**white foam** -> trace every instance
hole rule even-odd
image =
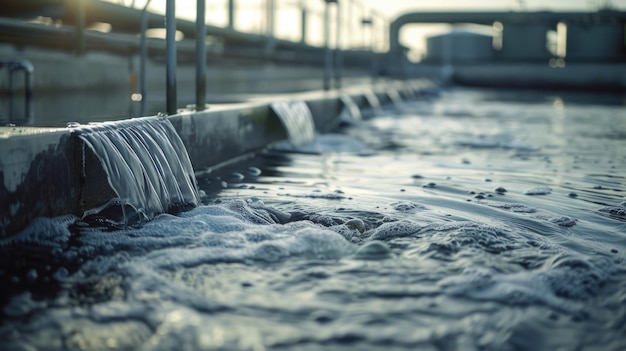
[[[78,218],[72,215],[66,215],[53,218],[40,217],[35,219],[22,231],[16,235],[5,239],[0,240],[0,247],[9,247],[18,243],[25,244],[31,244],[37,246],[43,246],[53,248],[65,246],[69,240],[70,234],[68,226],[75,222]]]
[[[248,260],[275,261],[288,257],[301,257],[321,259],[338,259],[353,253],[354,247],[344,237],[333,231],[306,221],[281,224],[278,218],[283,218],[278,210],[259,204],[251,205],[241,200],[235,200],[224,204],[212,206],[201,206],[178,216],[162,215],[147,223],[141,228],[130,231],[122,230],[109,235],[98,232],[83,232],[79,239],[83,245],[98,247],[108,246],[111,253],[123,250],[130,253],[137,252],[149,252],[140,260],[148,268],[186,267],[218,262],[242,262]]]
[[[389,240],[395,238],[411,236],[414,237],[420,234],[420,232],[427,226],[407,221],[399,221],[395,222],[385,223],[373,230],[368,240],[380,240],[384,241]]]
[[[440,281],[439,286],[448,294],[467,297],[471,299],[489,301],[497,301],[508,304],[519,305],[526,305],[540,303],[567,313],[579,313],[583,311],[584,305],[577,301],[568,300],[557,296],[547,277],[553,273],[538,271],[503,274],[492,272],[487,269],[466,269],[462,274],[445,278]]]

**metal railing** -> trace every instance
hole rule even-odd
[[[355,12],[352,8],[357,4],[356,0],[344,0],[347,11],[343,12],[340,0],[324,0],[324,65],[323,88],[329,90],[334,77],[334,88],[341,88],[342,71],[343,67],[342,50],[342,29],[348,28],[347,33],[350,32],[350,20],[343,26],[342,21],[347,14]],[[176,0],[167,0],[165,12],[166,44],[166,108],[167,114],[176,114],[177,108],[176,67],[177,63],[176,24]],[[207,31],[206,20],[206,0],[197,0],[195,30],[196,89],[195,104],[196,110],[200,111],[206,109],[206,63],[207,59],[206,38]],[[141,29],[141,53],[140,74],[141,114],[145,113],[146,96],[147,92],[146,83],[146,62],[148,57],[146,37],[148,8],[152,0],[147,0],[142,10]],[[265,34],[267,38],[265,53],[271,56],[276,44],[275,32],[276,10],[276,0],[266,0],[267,24]],[[236,6],[236,0],[227,0],[227,29],[235,30]],[[301,38],[300,42],[306,44],[307,36],[307,17],[309,13],[302,0],[299,5],[301,9]],[[370,31],[371,40],[368,47],[372,52],[372,61],[371,68],[373,78],[376,74],[376,56],[374,52],[376,44],[372,28]],[[330,7],[333,3],[335,7],[335,37],[334,50],[331,46],[331,18]],[[360,19],[361,29],[372,26],[372,17],[365,17],[365,11],[362,11],[364,17]]]

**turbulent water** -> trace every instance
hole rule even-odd
[[[270,150],[248,160],[199,176],[204,205],[177,215],[163,214],[135,229],[99,230],[71,216],[36,220],[28,230],[2,244],[2,322],[0,326],[0,350],[105,349],[138,350],[377,350],[626,350],[626,178],[626,110],[621,96],[586,94],[452,89],[386,110],[374,119],[352,122],[340,134],[316,135],[314,143],[290,149]]]

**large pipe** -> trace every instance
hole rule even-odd
[[[166,5],[166,16],[165,20],[166,30],[166,110],[168,115],[176,114],[177,110],[176,72],[177,57],[176,46],[176,28],[175,5],[175,0],[167,0]]]
[[[196,27],[196,111],[202,111],[205,109],[206,93],[206,30],[205,11],[206,13],[205,4],[206,6],[205,0],[197,0]]]
[[[530,12],[516,12],[487,11],[483,12],[421,12],[407,13],[400,16],[390,23],[389,28],[389,51],[397,53],[402,52],[402,48],[399,42],[399,32],[404,25],[411,23],[467,23],[487,25],[491,25],[495,22],[534,23],[557,23],[561,21],[585,22],[590,20],[607,22],[626,19],[626,12],[618,11],[594,12],[552,12],[548,11]]]

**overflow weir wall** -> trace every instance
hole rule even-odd
[[[0,127],[0,188],[0,238],[13,236],[30,223],[34,218],[43,216],[50,217],[67,214],[73,214],[80,217],[88,210],[101,206],[117,196],[111,187],[99,159],[74,132],[74,128],[9,127]],[[169,119],[183,142],[196,173],[203,172],[222,163],[266,148],[277,142],[287,140],[287,131],[272,108],[272,103],[279,101],[304,101],[311,112],[318,134],[338,129],[340,115],[356,106],[360,108],[372,108],[372,94],[382,105],[391,103],[398,98],[413,99],[425,90],[437,87],[432,82],[423,80],[382,82],[366,86],[333,90],[269,96],[256,100],[236,104],[212,105],[206,111],[179,110],[177,114],[165,117],[153,117]],[[125,121],[109,122],[112,126],[121,125]]]

